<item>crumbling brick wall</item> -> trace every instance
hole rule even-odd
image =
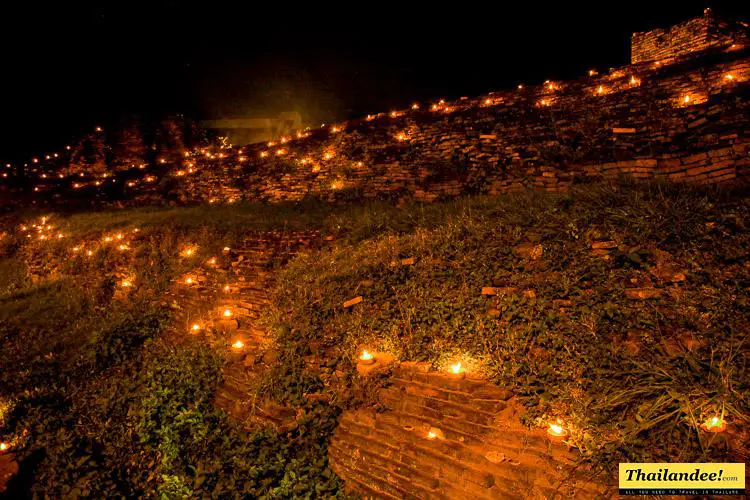
[[[694,18],[667,28],[660,28],[645,32],[636,32],[631,35],[631,63],[636,64],[649,61],[662,60],[678,57],[712,48],[727,47],[747,38],[747,27],[741,23],[723,20],[717,17],[710,9],[706,9],[703,16]]]

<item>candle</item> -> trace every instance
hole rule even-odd
[[[431,428],[430,428],[426,435],[427,439],[432,440],[438,439],[440,440],[444,440],[445,436],[442,430],[438,428],[433,427]]]
[[[227,318],[231,317],[232,313],[230,309],[225,309],[223,312],[223,316]]]
[[[706,420],[701,426],[702,429],[708,432],[714,433],[718,433],[726,430],[727,425],[723,418],[719,416],[714,416],[711,418]]]
[[[372,353],[368,352],[367,350],[363,350],[362,354],[359,357],[359,361],[358,359],[359,364],[368,365],[372,364],[376,361]]]
[[[563,442],[568,435],[568,432],[561,425],[555,424],[549,424],[547,431],[547,436],[550,441],[554,443],[559,443]]]
[[[196,323],[191,326],[191,331],[196,332],[200,331],[200,325],[197,323]]]
[[[450,374],[455,378],[464,378],[465,376],[465,370],[462,366],[462,363],[459,361],[458,363],[451,365],[450,370]]]
[[[0,453],[4,453],[10,449],[10,444],[6,442],[0,442]]]
[[[243,348],[244,347],[244,343],[240,340],[236,340],[232,345],[232,348],[239,350]]]

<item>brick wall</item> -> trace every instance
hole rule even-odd
[[[715,183],[747,180],[750,169],[750,103],[750,45],[738,42],[731,46],[671,58],[667,61],[644,62],[569,81],[556,81],[495,92],[481,97],[419,104],[418,109],[394,110],[290,136],[275,144],[260,144],[226,150],[193,151],[162,164],[113,173],[106,178],[94,172],[60,180],[56,174],[33,180],[28,190],[0,188],[0,202],[79,205],[104,205],[111,203],[137,205],[172,203],[229,203],[240,200],[297,201],[311,196],[329,201],[382,198],[430,201],[467,194],[495,194],[527,188],[561,191],[576,183],[622,175],[682,182]],[[704,27],[707,17],[689,21]]]
[[[576,454],[563,444],[553,444],[548,440],[544,429],[528,430],[518,422],[521,411],[509,392],[482,380],[473,378],[457,379],[445,373],[429,372],[423,363],[402,363],[393,373],[391,386],[380,391],[379,399],[386,409],[381,412],[366,409],[345,412],[328,449],[333,470],[345,481],[348,488],[369,497],[388,498],[548,498],[558,497],[590,498],[609,490],[607,486],[593,479],[593,475],[583,468],[575,469]]]
[[[722,20],[716,17],[710,9],[706,9],[703,16],[691,19],[668,28],[655,29],[650,31],[633,33],[631,37],[631,63],[635,64],[648,61],[663,60],[678,57],[716,47],[726,47],[745,39],[747,28],[739,23]]]
[[[248,147],[241,153],[244,163],[228,158],[205,165],[193,175],[182,177],[179,195],[182,202],[223,202],[245,198],[272,201],[299,200],[310,195],[327,199],[393,197],[428,201],[474,192],[493,194],[524,188],[565,190],[572,182],[623,175],[645,178],[712,183],[744,178],[750,171],[748,115],[750,60],[746,49],[715,54],[710,58],[680,60],[668,65],[639,65],[615,69],[608,74],[514,90],[499,92],[486,96],[389,113],[310,132],[308,137],[279,144]]]

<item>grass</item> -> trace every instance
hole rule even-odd
[[[720,413],[739,427],[749,421],[746,355],[748,344],[748,234],[745,229],[750,213],[746,197],[679,186],[625,183],[578,188],[568,195],[522,193],[496,199],[472,199],[425,207],[406,220],[404,229],[392,226],[363,235],[364,226],[353,223],[349,229],[350,239],[327,251],[300,257],[282,272],[269,325],[278,328],[281,345],[295,344],[303,355],[311,341],[325,346],[325,357],[339,362],[335,368],[346,369],[361,347],[390,352],[403,360],[428,360],[441,369],[458,359],[501,385],[512,388],[527,407],[527,422],[534,425],[559,417],[569,424],[578,448],[598,465],[611,466],[622,460],[695,461],[724,459],[730,451],[697,428],[709,416]],[[664,295],[656,300],[632,300],[625,295],[626,287],[660,287]],[[608,261],[592,254],[591,242],[612,239],[619,243]],[[521,244],[543,245],[543,257],[537,261],[520,256],[514,249]],[[513,287],[517,292],[487,299],[479,295],[482,286]],[[674,284],[662,275],[666,265],[687,275],[686,283]],[[349,311],[342,308],[343,302],[361,294],[364,302]],[[404,257],[415,257],[416,265],[400,265]]]
[[[729,458],[736,451],[696,430],[702,419],[719,411],[736,427],[749,420],[747,367],[750,267],[748,261],[750,208],[745,194],[652,184],[617,183],[580,187],[568,194],[518,193],[496,198],[468,198],[433,204],[331,206],[313,202],[291,205],[246,204],[57,214],[51,219],[65,239],[31,243],[12,231],[0,241],[0,351],[0,438],[11,439],[23,466],[11,489],[16,495],[198,497],[244,495],[258,497],[343,496],[342,485],[327,467],[327,442],[340,410],[365,402],[376,384],[357,384],[351,359],[362,346],[389,351],[404,360],[428,360],[440,368],[458,358],[499,384],[512,388],[526,407],[529,426],[559,416],[573,428],[573,438],[586,458],[605,467],[622,460],[713,461]],[[172,314],[165,305],[173,279],[191,268],[178,254],[186,244],[196,245],[202,258],[239,243],[249,232],[315,230],[335,237],[334,245],[301,255],[279,272],[273,303],[262,319],[278,340],[280,359],[261,385],[261,391],[298,410],[297,427],[288,433],[241,429],[212,404],[224,361],[220,351],[203,343],[171,334]],[[140,229],[129,253],[100,245],[102,236]],[[633,301],[623,294],[634,278],[639,286],[655,286],[667,291],[657,300]],[[591,254],[590,242],[611,238],[619,243],[608,261]],[[659,277],[664,261],[687,274],[685,283],[674,285]],[[542,259],[529,261],[514,250],[520,244],[542,245]],[[482,286],[514,287],[520,292],[492,298],[480,296]],[[11,213],[0,222],[7,229],[42,213]],[[327,383],[324,375],[338,370],[348,375],[351,388]],[[117,284],[127,269],[137,286],[125,296],[118,293]],[[80,242],[98,250],[90,260],[71,253],[71,246]],[[313,353],[324,363],[321,373],[309,371],[301,360]],[[328,392],[334,407],[304,397],[310,392]],[[352,310],[342,310],[341,303],[360,294],[365,300]],[[404,257],[415,257],[415,265],[400,265]]]

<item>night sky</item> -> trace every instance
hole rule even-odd
[[[524,83],[577,77],[593,67],[602,70],[628,63],[630,33],[669,25],[700,14],[707,5],[722,15],[749,20],[750,2],[682,2],[628,1],[590,3],[558,2],[550,7],[541,2],[520,2],[512,8],[499,1],[488,7],[463,2],[409,6],[405,3],[351,2],[340,8],[323,1],[297,8],[293,2],[272,2],[274,7],[259,7],[260,3],[138,1],[57,3],[56,7],[34,2],[22,8],[5,2],[0,9],[3,44],[1,161],[16,161],[60,148],[77,133],[131,114],[157,117],[178,112],[200,119],[249,115],[275,116],[281,111],[298,109],[310,123],[343,119],[432,99],[475,95]]]

